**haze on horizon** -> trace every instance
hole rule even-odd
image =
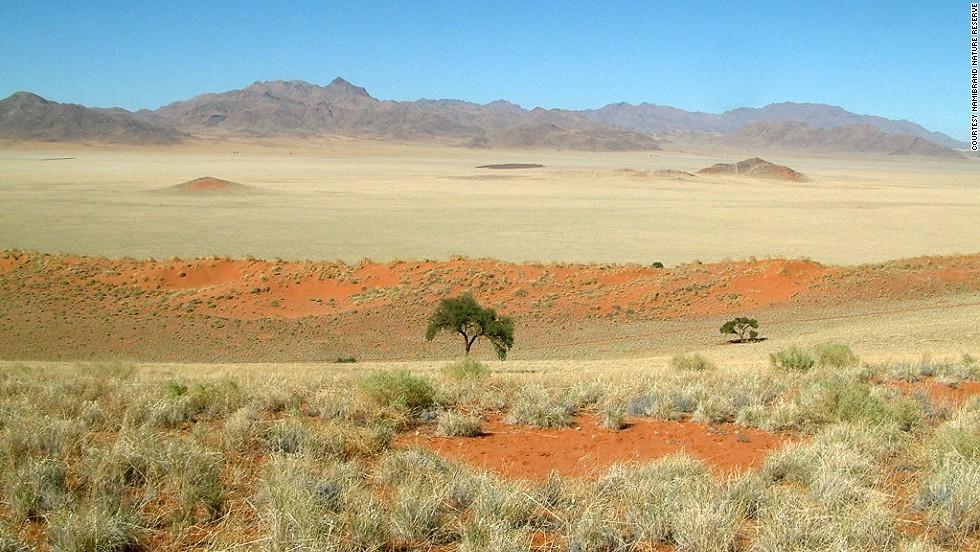
[[[258,2],[173,3],[153,8],[109,0],[70,6],[52,2],[9,2],[4,11],[8,24],[0,40],[5,55],[0,64],[0,97],[24,89],[54,100],[101,107],[154,108],[202,93],[241,88],[256,80],[296,79],[325,84],[338,74],[382,99],[454,98],[484,103],[503,98],[527,107],[593,108],[620,101],[647,102],[712,113],[785,101],[828,103],[859,113],[910,120],[962,140],[969,134],[968,3],[888,3],[797,5],[770,2],[736,5],[615,2],[598,8],[583,2],[530,6],[510,1],[478,6],[431,1],[407,6],[384,2],[324,6],[316,2],[292,2],[287,8]]]

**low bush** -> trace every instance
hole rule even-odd
[[[469,380],[467,379],[479,380],[484,379],[490,375],[490,370],[488,366],[470,357],[445,365],[441,369],[441,373],[448,378],[454,380]]]
[[[395,371],[378,371],[361,380],[359,386],[369,399],[382,406],[393,406],[414,409],[429,407],[433,405],[436,397],[436,389],[427,379],[413,375],[406,370],[397,370]]]
[[[792,346],[770,354],[770,362],[773,367],[779,370],[793,372],[804,372],[809,370],[815,365],[816,361],[809,351],[797,345]]]
[[[446,436],[455,437],[471,437],[480,435],[482,432],[482,419],[478,416],[469,415],[456,411],[449,410],[441,413],[438,418],[437,425],[439,433]]]
[[[837,368],[847,368],[859,365],[859,359],[852,351],[848,345],[834,342],[828,342],[816,345],[812,349],[817,362],[822,366]]]
[[[688,355],[682,354],[673,356],[671,364],[674,369],[684,371],[697,371],[714,370],[716,367],[712,362],[698,353]]]

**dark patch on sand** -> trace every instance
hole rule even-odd
[[[545,166],[541,164],[523,163],[507,163],[503,164],[494,164],[478,166],[475,168],[498,169],[510,170],[515,169],[525,169],[542,168]]]

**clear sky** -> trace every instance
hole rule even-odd
[[[0,97],[24,89],[58,101],[133,109],[152,108],[201,93],[241,88],[257,80],[298,79],[323,84],[340,75],[381,99],[456,98],[482,102],[504,98],[528,107],[589,108],[619,101],[648,102],[710,112],[782,101],[810,101],[839,105],[854,112],[908,119],[966,140],[969,128],[969,2],[959,0],[870,2],[716,1],[599,1],[350,1],[99,1],[0,0]]]

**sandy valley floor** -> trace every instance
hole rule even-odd
[[[717,162],[737,160],[748,154],[663,153],[511,152],[337,141],[317,144],[262,146],[229,143],[151,150],[65,146],[0,148],[0,247],[91,255],[150,257],[225,255],[293,259],[444,259],[452,255],[526,261],[671,263],[755,256],[808,257],[827,263],[852,264],[931,254],[980,252],[980,164],[967,160],[955,162],[914,159],[803,159],[766,155],[768,159],[804,172],[811,181],[799,183],[702,176],[673,178],[623,170],[672,169],[691,172]],[[206,174],[249,186],[244,192],[195,194],[165,189]],[[517,170],[476,169],[478,165],[507,162],[542,163],[545,168]]]

